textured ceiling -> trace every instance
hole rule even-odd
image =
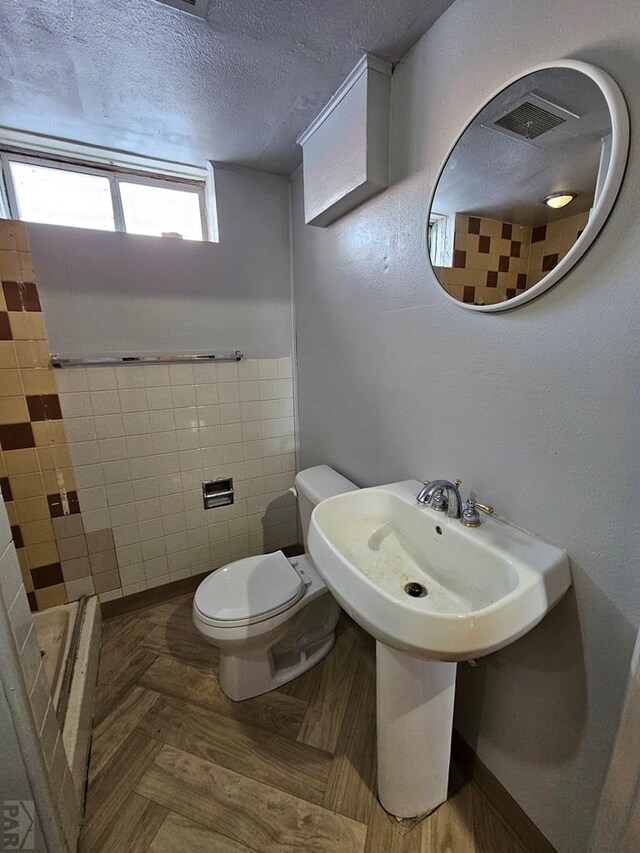
[[[211,0],[206,21],[151,0],[4,0],[0,4],[0,125],[163,158],[194,162],[210,159],[288,174],[299,161],[295,138],[310,123],[365,50],[397,61],[453,0]]]

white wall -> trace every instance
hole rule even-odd
[[[30,224],[29,239],[52,351],[67,354],[116,354],[225,351],[238,348],[255,358],[283,357],[291,354],[288,185],[285,179],[254,172],[216,169],[215,174],[220,243],[204,243]]]
[[[640,21],[635,0],[602,5],[591,0],[512,2],[508,0],[457,0],[395,70],[392,87],[391,188],[326,229],[303,226],[301,181],[294,184],[294,262],[301,466],[327,461],[364,486],[414,477],[462,477],[464,493],[473,490],[507,517],[571,553],[574,588],[540,626],[513,646],[484,660],[475,670],[460,666],[456,726],[561,853],[584,853],[591,829],[619,715],[636,627],[640,619],[640,575],[637,564],[638,443],[638,365],[640,316],[637,206],[640,178],[634,135],[626,178],[617,205],[595,246],[566,279],[534,303],[499,315],[478,315],[448,302],[439,290],[427,265],[425,227],[430,189],[451,141],[484,99],[509,78],[544,60],[571,57],[593,62],[614,75],[628,99],[632,128],[639,124]]]

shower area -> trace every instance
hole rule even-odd
[[[64,747],[78,797],[82,803],[90,737],[93,702],[101,633],[100,610],[97,597],[93,596],[33,614],[32,617],[45,674],[50,687],[52,703],[55,709],[62,735]]]

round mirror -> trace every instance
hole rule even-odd
[[[604,224],[620,188],[628,154],[629,124],[626,104],[618,86],[605,72],[583,62],[567,60],[542,65],[511,82],[483,106],[461,133],[441,167],[429,207],[428,226],[428,251],[433,270],[447,297],[475,311],[501,311],[529,301],[558,281],[582,256]]]

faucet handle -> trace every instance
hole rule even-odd
[[[482,504],[471,498],[468,498],[466,502],[466,507],[461,516],[460,520],[463,525],[469,527],[476,527],[480,526],[480,519],[479,510],[488,515],[492,515],[494,511],[492,506]]]
[[[454,485],[458,488],[461,486],[462,482],[460,479],[455,479],[453,482]]]

